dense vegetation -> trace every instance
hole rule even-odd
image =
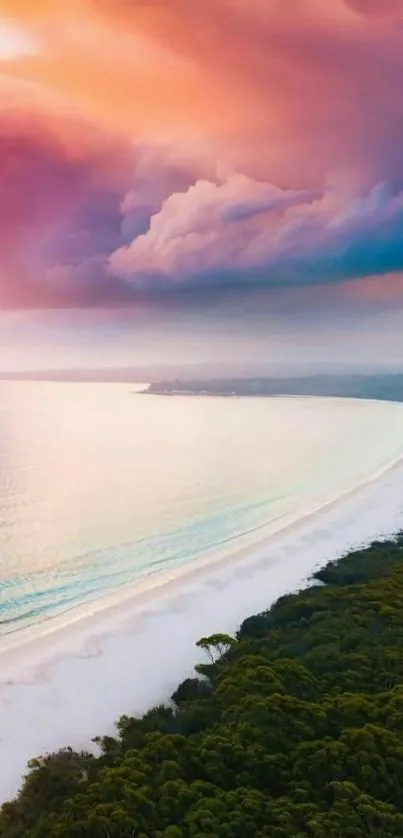
[[[316,583],[301,593],[282,597],[269,611],[245,620],[235,639],[219,634],[198,642],[207,651],[206,664],[197,667],[199,677],[184,681],[173,695],[171,705],[154,708],[141,719],[121,717],[116,738],[100,739],[102,755],[98,758],[68,750],[33,762],[17,799],[3,806],[0,817],[0,835],[6,838],[186,838],[303,838],[346,838],[403,836],[403,534],[394,540],[373,544],[367,550],[355,551],[316,574]]]

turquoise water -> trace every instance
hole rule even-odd
[[[124,587],[205,556],[261,538],[268,524],[277,525],[331,500],[372,475],[403,452],[403,406],[321,399],[230,399],[145,396],[136,392],[133,385],[0,382],[0,630],[3,635],[62,613]]]

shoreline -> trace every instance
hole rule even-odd
[[[59,658],[59,654],[47,649],[53,638],[60,643],[67,634],[71,642],[75,634],[80,645],[88,634],[88,629],[104,627],[102,631],[97,631],[97,637],[111,636],[111,632],[106,630],[106,623],[114,623],[115,634],[119,631],[116,620],[125,621],[151,599],[167,599],[188,583],[202,579],[210,571],[215,572],[238,566],[244,561],[252,560],[255,554],[275,547],[277,541],[293,535],[294,530],[307,526],[313,521],[344,504],[394,470],[401,468],[403,476],[403,447],[398,454],[369,476],[364,478],[351,487],[318,505],[304,507],[298,514],[288,513],[281,517],[282,523],[278,525],[280,518],[231,539],[227,546],[220,547],[213,552],[169,570],[148,574],[144,579],[118,589],[109,594],[80,605],[75,605],[58,615],[51,616],[39,623],[19,629],[0,637],[0,686],[13,679],[13,671],[21,665],[20,655],[26,667],[26,655],[30,655],[30,670],[44,663],[43,658],[35,659],[35,652],[44,647],[47,666],[52,666]],[[331,401],[345,401],[344,397],[336,398]],[[250,538],[258,531],[260,536]],[[122,606],[128,613],[122,614]]]
[[[243,619],[266,608],[282,594],[301,589],[319,567],[352,549],[400,531],[403,521],[403,459],[401,455],[349,490],[259,541],[211,560],[197,560],[198,566],[179,568],[172,578],[151,582],[148,589],[129,593],[124,600],[105,606],[58,629],[53,629],[23,644],[16,644],[0,653],[1,672],[0,699],[2,723],[0,733],[0,759],[9,764],[8,777],[0,780],[0,800],[9,799],[17,790],[29,758],[67,746],[90,748],[92,737],[113,732],[116,719],[123,713],[141,714],[157,703],[166,701],[179,682],[192,674],[198,655],[194,645],[199,636],[212,631],[234,631]]]

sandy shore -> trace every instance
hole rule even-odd
[[[201,635],[215,630],[234,631],[243,618],[266,607],[281,594],[303,584],[315,568],[352,547],[395,532],[403,526],[403,461],[388,464],[370,480],[317,509],[303,509],[298,520],[280,520],[261,532],[259,541],[239,543],[237,552],[224,549],[215,555],[169,574],[162,574],[139,587],[118,594],[84,611],[72,612],[70,622],[53,620],[50,624],[3,639],[0,647],[0,764],[8,769],[0,773],[0,799],[4,800],[17,792],[28,758],[69,744],[75,747],[88,747],[92,736],[113,731],[114,720],[122,713],[141,713],[155,703],[168,699],[180,680],[190,675],[199,655],[193,644]]]

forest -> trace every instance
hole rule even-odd
[[[403,533],[348,554],[316,573],[307,589],[282,597],[267,611],[245,619],[234,638],[222,633],[199,639],[198,646],[205,651],[205,662],[196,666],[194,676],[181,683],[166,705],[155,707],[141,718],[120,717],[115,735],[97,738],[99,756],[66,748],[57,753],[32,760],[17,798],[1,806],[0,835],[4,838],[291,838],[386,838],[403,835]]]

